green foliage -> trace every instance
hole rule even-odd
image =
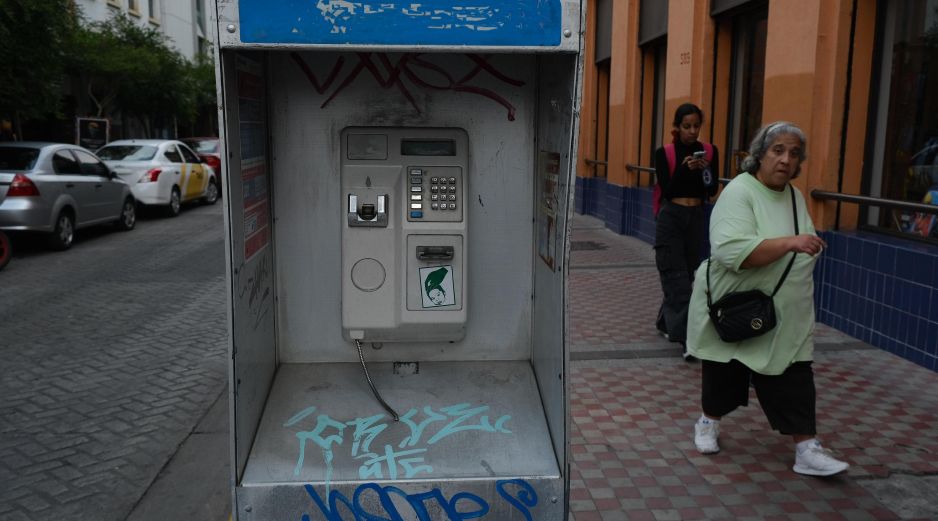
[[[84,23],[71,0],[0,0],[0,116],[11,115],[27,119],[58,115],[66,80],[70,74],[82,88],[80,95],[87,95],[96,107],[97,116],[103,117],[121,114],[139,119],[148,130],[155,125],[172,126],[174,122],[185,124],[194,121],[199,111],[215,104],[214,67],[210,58],[201,56],[192,64],[171,47],[162,33],[152,27],[140,25],[125,15],[118,15],[104,22]]]
[[[59,113],[63,84],[66,77],[65,65],[73,34],[78,25],[78,19],[71,0],[0,0],[0,78],[0,114],[10,114],[25,118],[38,118]]]
[[[126,16],[121,15],[104,22],[93,23],[80,29],[77,35],[72,69],[83,76],[88,94],[97,103],[99,115],[106,115],[118,108],[125,114],[139,118],[148,129],[152,123],[169,124],[174,118],[181,122],[192,122],[200,109],[207,104],[215,104],[214,68],[210,60],[201,57],[194,63],[190,63],[170,47],[161,33],[153,28],[139,26]],[[206,82],[207,74],[211,76],[210,84]]]

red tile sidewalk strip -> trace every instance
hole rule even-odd
[[[898,515],[877,500],[859,481],[897,474],[938,475],[938,375],[886,352],[870,349],[817,352],[814,366],[818,393],[819,438],[853,465],[846,475],[822,479],[800,476],[791,470],[794,454],[790,439],[771,430],[753,393],[749,405],[726,417],[721,426],[721,453],[709,456],[698,455],[692,440],[692,426],[699,413],[699,364],[689,364],[680,359],[677,348],[656,334],[654,322],[661,296],[651,250],[646,243],[597,227],[598,221],[577,217],[572,239],[606,245],[606,250],[574,251],[571,269],[569,311],[572,325],[569,342],[573,351],[610,352],[610,358],[574,362],[569,380],[571,407],[571,517],[572,521],[664,519],[899,519]],[[674,350],[674,357],[614,359],[618,352],[645,349],[651,346]],[[818,327],[817,343],[842,343],[854,340],[829,328]]]

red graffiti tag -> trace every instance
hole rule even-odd
[[[339,85],[334,88],[326,100],[321,104],[321,108],[325,107],[352,83],[362,71],[367,70],[383,89],[390,89],[395,86],[419,114],[420,109],[404,78],[414,86],[435,90],[450,90],[478,95],[491,99],[506,108],[509,122],[515,120],[515,107],[506,99],[490,89],[467,84],[481,72],[486,72],[500,81],[516,87],[524,86],[524,82],[510,77],[496,69],[488,60],[489,56],[474,54],[463,55],[476,65],[458,81],[444,68],[422,58],[423,54],[417,53],[408,53],[402,55],[395,65],[386,53],[355,53],[359,61],[344,77]],[[298,53],[291,53],[292,58],[310,82],[317,94],[325,94],[330,90],[342,71],[345,61],[343,56],[338,57],[327,77],[321,82]],[[378,64],[373,60],[373,56],[377,57]]]

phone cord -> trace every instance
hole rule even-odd
[[[393,417],[394,421],[399,421],[399,416],[382,398],[374,385],[367,369],[363,355],[361,341],[357,339],[355,341],[361,363],[367,382],[376,398],[387,412]]]

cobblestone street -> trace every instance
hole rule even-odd
[[[124,233],[93,229],[80,232],[71,251],[49,252],[32,246],[27,237],[19,243],[26,245],[0,275],[0,360],[0,513],[3,521],[64,519],[101,521],[124,520],[224,388],[226,379],[225,305],[222,204],[209,207],[193,207],[174,219],[142,218],[134,231]]]

